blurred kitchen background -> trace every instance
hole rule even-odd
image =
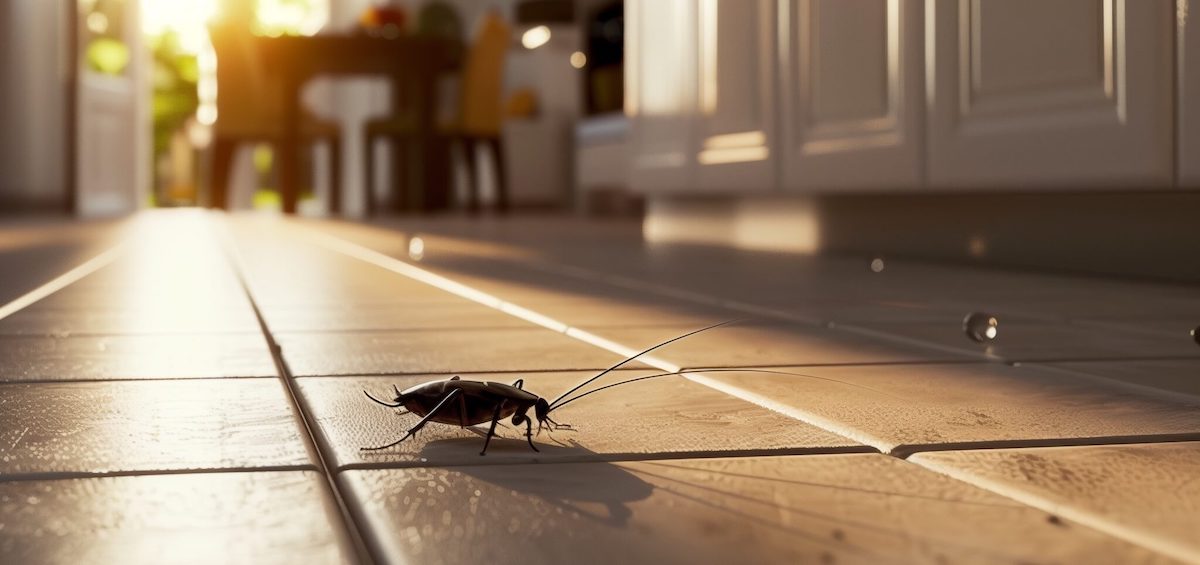
[[[120,215],[151,207],[197,206],[362,218],[407,214],[569,214],[641,220],[645,239],[796,253],[858,253],[1181,280],[1200,280],[1200,36],[1189,0],[497,0],[4,0],[0,5],[0,210],[11,215],[66,213],[86,217]]]

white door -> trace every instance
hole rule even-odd
[[[1172,31],[1173,1],[1167,0],[929,0],[926,28],[930,35],[929,174],[931,183],[938,188],[1030,188],[1163,187],[1173,178]]]
[[[149,114],[143,110],[149,93],[143,79],[145,57],[142,51],[138,0],[80,0],[78,28],[80,50],[77,87],[76,148],[76,200],[78,213],[87,216],[118,214],[133,211],[145,200],[149,187]],[[120,64],[121,48],[126,55],[124,64]]]
[[[695,185],[697,189],[743,193],[775,190],[778,186],[772,149],[776,132],[775,89],[775,2],[771,0],[699,0],[697,4],[698,63],[697,68],[697,100],[694,147],[696,168]]]
[[[783,117],[780,144],[784,188],[789,190],[902,189],[921,184],[921,95],[923,91],[922,30],[922,4],[917,0],[789,0],[781,4],[781,102]]]
[[[631,185],[634,190],[666,191],[688,189],[692,186],[693,120],[696,99],[695,44],[696,0],[631,0],[626,3],[626,112],[631,118]]]

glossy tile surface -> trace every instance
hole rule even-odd
[[[1200,359],[1194,360],[1099,362],[1056,363],[1049,366],[1077,374],[1090,375],[1143,387],[1147,387],[1196,396],[1200,396]]]
[[[293,375],[302,376],[373,374],[449,374],[465,372],[602,369],[621,361],[621,357],[549,330],[527,325],[529,329],[455,330],[343,333],[297,333],[276,335]]]
[[[655,355],[683,367],[759,367],[773,365],[814,365],[880,363],[902,363],[926,361],[970,361],[970,356],[961,353],[941,351],[865,338],[854,334],[821,328],[809,328],[794,324],[754,322],[718,328],[680,340],[655,351]],[[636,350],[645,349],[704,326],[681,326],[672,328],[596,328],[593,333]]]
[[[1053,524],[1048,514],[883,455],[816,455],[798,457],[683,460],[651,462],[465,466],[461,467],[346,471],[339,477],[355,497],[369,535],[389,563],[728,563],[1031,562],[1166,561],[1153,553],[1062,519]]]
[[[1093,525],[1186,561],[1200,561],[1200,446],[1200,442],[1037,448],[915,454],[915,462],[973,481],[986,482],[1004,493],[1010,493],[1022,500],[1044,507],[1060,508],[1064,515],[1080,517]]]
[[[261,332],[242,334],[73,336],[69,337],[19,336],[0,336],[0,374],[0,381],[76,381],[106,379],[238,377],[277,376],[277,371]]]
[[[535,436],[536,453],[526,444],[524,428],[518,429],[506,418],[484,457],[479,457],[487,424],[471,429],[431,422],[416,437],[387,450],[363,452],[358,448],[385,445],[401,438],[419,419],[416,415],[397,415],[397,411],[371,402],[362,391],[391,402],[393,385],[403,389],[446,376],[346,378],[299,378],[300,389],[340,467],[350,464],[387,465],[491,464],[501,462],[676,457],[680,454],[738,452],[745,453],[823,451],[867,448],[847,439],[676,376],[649,380],[600,392],[550,412],[554,420],[577,428],[573,431],[561,430]],[[523,377],[525,390],[553,400],[594,373],[529,373],[525,374],[465,375],[465,379],[510,383]],[[653,373],[638,371],[621,371],[606,377],[602,383],[612,383]]]
[[[298,471],[92,478],[67,480],[0,482],[0,561],[7,563],[29,563],[99,565],[105,564],[218,563],[343,563],[352,558],[320,475]]]
[[[1200,433],[1200,399],[1185,397],[1171,398],[1114,387],[1054,371],[994,364],[940,364],[930,365],[799,367],[788,370],[850,384],[842,384],[793,376],[752,373],[709,373],[710,378],[828,421],[835,430],[885,450],[912,446],[982,442],[1061,439],[1164,434]]]
[[[77,474],[198,469],[306,466],[312,464],[301,436],[302,430],[277,379],[223,379],[219,380],[141,381],[74,383],[12,384],[0,386],[0,476],[58,473]]]
[[[998,337],[988,343],[976,343],[966,337],[961,322],[954,324],[889,324],[861,325],[872,335],[885,338],[890,336],[917,343],[923,342],[939,347],[966,352],[982,357],[1013,362],[1174,358],[1200,358],[1200,347],[1184,339],[1169,339],[1158,336],[1116,328],[1082,324],[1011,321],[1000,318]]]

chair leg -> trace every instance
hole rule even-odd
[[[220,209],[228,209],[228,185],[233,155],[237,145],[233,140],[218,137],[213,142],[213,152],[210,170],[210,207]]]
[[[409,180],[412,165],[407,143],[403,136],[387,136],[390,156],[390,165],[391,195],[393,209],[398,212],[403,212],[408,208],[409,204],[408,192],[412,186]]]
[[[332,215],[341,215],[342,207],[342,201],[341,170],[342,166],[341,143],[341,137],[337,135],[329,137],[330,169],[330,195],[329,210]]]
[[[478,169],[475,140],[468,137],[460,138],[464,164],[466,169],[468,190],[467,201],[467,209],[469,213],[474,214],[478,213],[480,206],[480,185],[478,175]]]
[[[363,178],[363,182],[365,189],[364,197],[365,209],[365,213],[368,217],[374,215],[375,211],[375,148],[376,137],[368,133],[364,139],[364,165],[365,169]]]
[[[501,213],[506,213],[509,208],[510,200],[509,202],[508,182],[506,170],[505,156],[502,139],[498,136],[489,138],[488,137],[487,142],[491,149],[495,165],[496,187],[497,191],[496,196],[496,210]]]

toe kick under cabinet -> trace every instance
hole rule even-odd
[[[1200,182],[1200,118],[1188,112],[1200,102],[1200,43],[1185,0],[626,0],[626,112],[631,118],[631,184],[648,193],[742,194],[919,191],[1123,189],[1196,187]]]

